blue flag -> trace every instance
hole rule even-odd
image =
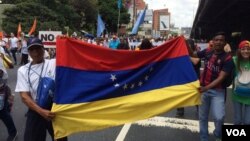
[[[100,37],[105,28],[105,26],[103,20],[101,18],[100,14],[98,14],[97,25],[97,37]]]
[[[132,28],[132,33],[130,34],[137,34],[139,26],[144,22],[145,15],[146,11],[146,8],[141,12],[140,13],[135,24],[134,25],[133,30]]]
[[[118,2],[118,9],[121,9],[122,5],[122,0],[118,0],[117,4]]]

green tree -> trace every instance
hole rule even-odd
[[[5,18],[3,19],[2,26],[7,33],[12,32],[16,33],[18,23],[21,22],[22,26],[22,30],[27,33],[32,25],[35,18],[37,19],[37,26],[36,31],[49,29],[54,30],[59,30],[64,31],[66,26],[71,31],[78,31],[82,29],[95,33],[97,22],[97,13],[100,13],[103,19],[106,24],[106,29],[110,32],[116,32],[117,28],[118,14],[117,0],[55,0],[11,0],[10,2],[17,4],[13,7],[4,11]],[[120,17],[120,24],[125,24],[129,23],[129,15],[126,8],[122,7]]]
[[[14,7],[10,9],[6,9],[4,12],[5,17],[6,16],[3,20],[2,26],[3,28],[7,33],[12,32],[16,33],[18,23],[21,22],[22,27],[22,31],[24,31],[27,33],[30,29],[32,25],[35,18],[37,18],[37,26],[36,31],[42,30],[46,30],[47,27],[44,26],[48,24],[48,22],[52,21],[54,22],[50,28],[54,29],[52,28],[58,29],[59,27],[58,20],[54,20],[58,17],[56,13],[45,6],[42,5],[38,3],[30,2],[23,2],[25,3],[20,3],[18,4]]]
[[[64,28],[66,26],[73,30],[77,30],[81,28],[81,16],[77,11],[74,6],[69,3],[70,2],[66,0],[62,1],[64,0],[60,1],[61,2],[57,1],[56,3],[56,7],[54,8],[56,13],[57,13],[58,19],[58,20],[60,27]]]
[[[77,14],[80,15],[80,20],[79,25],[80,23],[80,28],[78,29],[83,29],[87,31],[92,31],[90,32],[94,33],[96,25],[97,13],[98,9],[97,8],[97,0],[70,0],[70,2],[73,6],[75,9]]]
[[[80,20],[78,20],[80,16],[75,12],[74,8],[70,5],[68,5],[59,1],[55,1],[56,7],[54,7],[53,8],[51,4],[48,6],[44,4],[47,4],[43,1],[39,0],[34,1],[30,0],[24,0],[22,1],[20,0],[18,4],[14,7],[10,9],[5,10],[4,13],[5,17],[3,20],[2,26],[3,28],[7,33],[12,32],[16,33],[18,23],[21,22],[22,28],[22,30],[26,32],[27,33],[32,25],[35,18],[37,19],[37,26],[36,31],[43,30],[63,30],[65,26],[69,26],[71,28],[76,29],[80,27]],[[51,9],[48,7],[52,7],[52,8]]]

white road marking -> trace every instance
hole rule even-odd
[[[165,127],[169,127],[177,129],[183,129],[188,130],[195,133],[199,133],[199,121],[197,120],[182,119],[178,118],[162,117],[154,117],[152,118],[135,122],[134,124],[137,124],[143,126],[148,126]],[[215,129],[214,124],[213,122],[209,122],[208,125],[209,134],[212,134],[214,129]],[[232,123],[226,123],[225,124],[229,125]]]
[[[158,116],[144,120],[139,121],[132,123],[133,124],[149,127],[155,126],[156,127],[168,127],[177,129],[181,129],[188,130],[194,133],[199,133],[199,121],[197,120],[184,119],[169,117],[161,117]],[[131,126],[131,124],[129,124],[125,124],[122,129],[117,138],[116,141],[124,141],[125,138],[127,133],[128,133],[129,129]],[[213,121],[208,123],[208,128],[209,134],[212,134],[214,129],[215,129]],[[231,125],[231,123],[223,123],[227,125]]]
[[[125,138],[127,133],[129,130],[131,126],[131,124],[125,124],[119,134],[117,138],[116,137],[116,141],[124,141]]]

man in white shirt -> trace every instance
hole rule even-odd
[[[20,41],[20,48],[22,56],[21,55],[21,60],[20,65],[24,65],[28,63],[28,55],[27,42],[27,38],[26,38],[24,33],[22,31]]]
[[[24,137],[24,141],[46,141],[46,131],[47,129],[51,137],[54,141],[54,136],[53,131],[52,122],[51,122],[56,115],[52,112],[39,106],[36,101],[37,101],[37,88],[39,83],[40,77],[45,77],[43,76],[49,77],[55,79],[55,59],[48,60],[44,58],[44,47],[40,39],[36,38],[30,38],[27,43],[28,52],[32,59],[32,61],[26,65],[22,66],[18,69],[17,78],[17,82],[15,92],[19,92],[23,101],[29,109],[27,113],[27,117],[25,130]],[[58,139],[58,141],[67,141],[67,137],[65,138]]]
[[[16,66],[17,63],[16,54],[18,47],[18,38],[15,37],[14,33],[11,33],[11,38],[9,40],[9,45],[11,53],[15,63]]]

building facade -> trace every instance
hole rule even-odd
[[[157,10],[147,9],[145,16],[144,22],[141,26],[141,27],[143,30],[143,32],[139,32],[146,36],[151,36],[155,37],[164,36],[168,34],[170,30],[170,11],[169,13],[168,9],[163,9]],[[141,11],[145,9],[147,5],[143,0],[130,0],[128,10],[131,17],[130,20],[130,24],[126,27],[128,28],[132,28],[135,22],[136,22],[137,16],[139,13]]]
[[[171,29],[170,28],[170,19],[171,21],[170,15],[170,11],[169,13],[168,9],[160,9],[158,10],[154,10],[153,13],[153,31],[157,31],[160,32],[161,37],[162,36],[166,36]]]
[[[130,0],[129,4],[128,11],[130,15],[130,19],[131,23],[134,23],[136,20],[138,11],[142,10],[146,7],[146,3],[142,0]]]

